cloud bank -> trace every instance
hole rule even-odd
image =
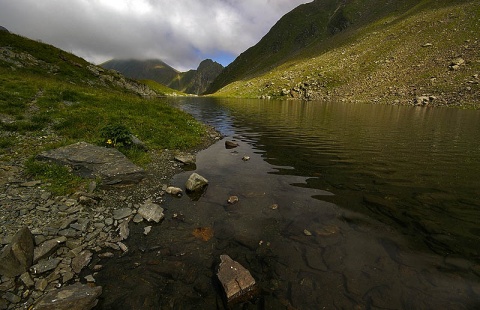
[[[158,58],[180,70],[196,68],[202,59],[211,58],[225,65],[248,48],[256,44],[282,16],[300,4],[310,2],[306,0],[0,0],[0,25],[15,33],[48,43],[75,54],[97,64],[113,58],[125,59],[129,58],[144,59]]]

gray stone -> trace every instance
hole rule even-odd
[[[190,165],[195,164],[196,160],[196,156],[192,154],[179,154],[175,156],[174,159],[186,165]]]
[[[37,160],[50,161],[62,165],[66,165],[72,167],[75,173],[83,177],[90,178],[100,177],[105,185],[124,184],[128,184],[137,183],[145,177],[145,170],[135,165],[130,161],[120,152],[114,148],[108,148],[96,146],[84,142],[80,142],[68,146],[43,152],[37,156]]]
[[[153,220],[157,223],[161,221],[164,217],[163,213],[164,209],[158,205],[150,201],[146,201],[139,209],[138,212],[145,220],[149,221],[149,222]]]
[[[41,274],[54,269],[60,264],[61,260],[62,259],[56,258],[52,258],[54,259],[45,259],[40,261],[36,264],[31,267],[32,273],[35,274]]]
[[[35,263],[51,254],[57,249],[59,245],[67,241],[67,238],[64,236],[45,241],[34,249],[34,253],[33,262]]]
[[[208,180],[196,173],[193,173],[189,178],[186,183],[185,186],[187,190],[192,192],[202,190],[207,184],[208,186]]]
[[[131,215],[132,214],[132,210],[129,208],[121,208],[123,209],[118,209],[113,211],[113,216],[115,220],[117,220],[125,218]]]
[[[80,252],[72,261],[72,268],[75,273],[79,274],[84,267],[88,265],[88,264],[92,258],[92,252],[91,252],[87,250]]]
[[[29,273],[27,271],[20,276],[20,280],[24,283],[26,287],[32,287],[34,286],[34,282]]]
[[[256,291],[256,282],[247,269],[237,262],[233,260],[227,255],[221,255],[220,258],[221,261],[217,272],[217,276],[224,290],[227,302],[234,302],[239,299],[250,298],[252,294]]]
[[[227,141],[229,140],[225,141],[225,147],[228,149],[230,149],[238,147],[239,145],[238,143],[231,141]]]
[[[4,296],[6,300],[10,302],[11,303],[16,304],[20,302],[21,300],[21,298],[20,297],[16,295],[11,292],[7,292]]]
[[[14,236],[10,244],[3,248],[0,254],[0,275],[4,275],[10,277],[14,277],[20,275],[28,270],[33,263],[34,247],[34,240],[30,231],[26,226],[18,232]]]
[[[181,188],[175,187],[171,186],[166,188],[166,193],[176,196],[181,196],[183,192]]]
[[[32,310],[49,310],[53,309],[60,310],[89,310],[96,306],[98,299],[102,292],[102,287],[98,286],[94,287],[87,285],[77,283],[58,290],[51,291],[40,299],[34,306]]]
[[[129,222],[130,221],[126,220],[125,221],[120,224],[119,224],[118,228],[119,232],[119,237],[120,235],[121,240],[126,240],[129,236],[129,229],[128,224],[129,226]]]
[[[146,144],[137,137],[135,135],[131,134],[130,136],[132,141],[132,143],[137,149],[142,150],[146,152],[148,151],[148,148]]]

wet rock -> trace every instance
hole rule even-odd
[[[185,186],[187,190],[193,192],[202,190],[204,187],[208,185],[208,180],[200,175],[196,173],[193,173],[189,178],[186,183]]]
[[[150,232],[152,228],[152,226],[148,226],[144,228],[144,233],[143,231],[144,235],[148,235]]]
[[[44,296],[34,305],[33,310],[49,310],[53,309],[60,310],[89,310],[96,306],[98,299],[102,292],[102,287],[98,286],[94,287],[87,285],[77,283],[58,290],[55,290],[50,292]]]
[[[305,229],[304,230],[303,232],[305,236],[312,236],[312,234],[309,230]]]
[[[180,162],[186,165],[192,165],[196,163],[196,156],[192,154],[179,154],[174,157],[175,160]]]
[[[244,161],[249,161],[250,159],[250,157],[248,156],[243,156],[242,159]]]
[[[277,205],[279,204],[272,204],[270,207],[270,209],[275,210],[277,210],[279,206]]]
[[[51,254],[57,249],[59,245],[67,241],[66,237],[62,236],[54,239],[48,240],[44,242],[34,249],[34,253],[33,262],[35,263]]]
[[[232,141],[227,141],[229,140],[225,141],[225,146],[227,149],[231,149],[235,148],[239,146],[239,144]]]
[[[30,231],[26,226],[15,234],[10,244],[3,248],[0,254],[0,275],[4,275],[10,277],[14,277],[20,275],[28,270],[33,263],[34,249],[34,240]]]
[[[167,187],[165,191],[166,191],[166,193],[176,196],[181,196],[183,192],[182,189],[178,188],[179,187],[175,187],[169,186],[171,187]]]
[[[79,274],[84,267],[87,266],[92,258],[93,253],[87,250],[79,253],[72,261],[72,268],[75,273]]]
[[[72,167],[75,173],[83,177],[90,178],[100,177],[105,185],[122,184],[126,184],[137,183],[145,177],[145,171],[131,162],[120,152],[114,148],[108,148],[95,146],[84,142],[81,142],[67,146],[44,152],[38,155],[36,159],[51,162]]]
[[[119,232],[119,237],[120,235],[121,240],[126,240],[129,236],[130,231],[128,226],[130,221],[128,220],[126,220],[119,224],[118,228]]]
[[[129,208],[121,208],[123,209],[118,209],[113,211],[113,216],[115,220],[119,220],[127,217],[131,215],[132,214],[132,210]]]
[[[233,260],[227,255],[221,255],[220,258],[221,261],[217,272],[217,276],[223,288],[227,302],[230,303],[234,303],[240,300],[249,300],[256,292],[256,284],[255,280],[247,269],[237,262]]]
[[[139,209],[138,212],[143,218],[149,222],[152,221],[158,223],[164,218],[164,214],[163,213],[164,209],[158,205],[150,201],[146,201]]]

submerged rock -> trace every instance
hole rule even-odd
[[[239,145],[238,143],[231,141],[227,141],[229,140],[225,141],[225,147],[228,149],[230,149],[238,147]]]
[[[102,287],[98,286],[94,287],[87,285],[77,283],[58,290],[55,290],[50,292],[41,298],[33,308],[33,310],[49,310],[53,309],[60,310],[89,310],[96,306],[98,299],[102,292]]]
[[[223,288],[227,302],[230,303],[234,303],[241,300],[247,300],[253,297],[256,293],[256,282],[247,269],[237,262],[233,260],[227,255],[221,255],[220,258],[221,261],[218,269],[217,276]]]

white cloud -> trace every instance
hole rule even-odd
[[[0,24],[13,32],[34,39],[38,39],[74,53],[97,64],[112,58],[159,58],[181,70],[196,68],[199,62],[209,55],[231,55],[236,56],[258,42],[268,31],[280,17],[298,5],[309,1],[303,0],[124,0],[0,0]]]

